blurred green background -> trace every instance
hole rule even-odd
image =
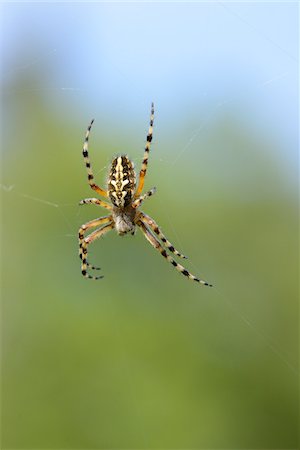
[[[2,44],[2,207],[2,448],[112,448],[287,449],[298,448],[298,323],[297,122],[297,4],[289,4],[75,4],[6,4],[2,8],[3,15]],[[101,266],[105,279],[95,282],[81,278],[77,238],[79,225],[107,213],[93,206],[77,206],[80,199],[94,195],[88,186],[81,150],[87,124],[95,117],[89,151],[98,183],[104,186],[111,158],[119,153],[128,153],[139,170],[148,126],[151,100],[156,104],[154,137],[145,189],[157,186],[157,194],[142,205],[145,212],[154,217],[173,244],[188,257],[186,267],[215,285],[213,289],[203,288],[179,275],[148,243],[138,231],[135,237],[120,238],[114,231],[90,247],[90,261]]]

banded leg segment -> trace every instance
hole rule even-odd
[[[154,187],[143,195],[141,196],[132,203],[132,207],[134,208],[138,208],[145,199],[155,194],[156,190],[156,187]]]
[[[145,177],[147,169],[150,147],[152,139],[153,132],[154,112],[154,105],[152,102],[151,106],[151,110],[150,121],[149,130],[147,136],[146,144],[144,154],[141,170],[139,176],[139,183],[135,194],[135,198],[138,198],[140,195],[144,186]]]
[[[109,204],[108,203],[96,198],[88,198],[81,200],[79,203],[79,205],[88,204],[92,204],[100,206],[105,208],[109,210],[113,209],[111,208],[113,207]]]
[[[158,237],[163,243],[165,247],[167,247],[170,252],[181,258],[187,259],[188,258],[176,250],[172,244],[168,241],[166,237],[153,219],[144,213],[140,211],[140,219],[150,227],[151,229]]]
[[[88,230],[109,222],[111,222],[112,218],[111,216],[107,216],[105,217],[96,219],[89,222],[81,226],[78,233],[79,239],[79,256],[82,261],[83,259],[83,243],[85,239],[84,237],[84,233]],[[100,270],[100,269],[101,268],[90,265],[86,259],[86,265],[90,267],[91,269]]]
[[[94,183],[94,178],[88,153],[89,136],[92,125],[94,121],[95,120],[92,120],[87,130],[83,147],[83,155],[88,175],[88,180],[90,187],[94,190],[100,195],[106,197],[108,196],[107,191],[98,186]]]
[[[151,245],[159,251],[161,255],[175,267],[177,271],[178,271],[191,280],[192,280],[206,286],[212,287],[213,286],[207,283],[207,282],[196,277],[187,270],[181,265],[176,262],[172,257],[168,255],[166,251],[161,245],[157,239],[150,231],[142,221],[143,220],[141,220],[137,222],[137,224],[141,229],[144,235]]]
[[[95,280],[103,278],[103,276],[93,276],[87,273],[87,269],[88,265],[87,260],[87,249],[88,245],[92,243],[94,241],[102,236],[109,231],[114,228],[114,224],[112,223],[107,224],[107,225],[100,229],[98,229],[91,233],[87,238],[83,239],[81,247],[82,249],[82,257],[81,272],[84,277],[87,278]]]

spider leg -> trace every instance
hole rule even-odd
[[[95,280],[103,278],[103,276],[92,276],[87,273],[87,249],[88,245],[92,243],[95,240],[99,238],[109,231],[114,228],[114,223],[110,223],[108,224],[102,228],[96,230],[83,240],[81,245],[82,253],[82,257],[81,272],[84,277],[87,278]]]
[[[172,257],[168,255],[166,251],[161,245],[155,236],[151,233],[147,227],[142,221],[143,220],[138,220],[137,224],[141,229],[144,235],[151,245],[159,251],[163,257],[167,259],[176,269],[178,271],[190,279],[199,283],[203,285],[213,287],[205,281],[197,278],[193,275],[181,265],[176,262]]]
[[[138,208],[145,199],[155,194],[156,190],[156,187],[154,187],[143,195],[138,198],[132,203],[132,207],[134,208]]]
[[[94,183],[94,176],[91,167],[88,151],[89,136],[92,125],[94,121],[95,120],[92,120],[87,130],[83,147],[83,155],[88,175],[88,180],[90,187],[94,190],[100,195],[106,197],[108,196],[107,191],[98,186]]]
[[[87,204],[91,204],[98,205],[110,210],[112,209],[112,206],[109,204],[108,203],[96,198],[88,198],[81,200],[79,203],[79,205]]]
[[[172,244],[168,241],[166,237],[153,219],[141,211],[140,214],[139,218],[151,228],[151,229],[158,237],[163,243],[166,248],[172,253],[181,258],[187,259],[188,258],[176,250]]]
[[[152,102],[151,106],[151,110],[150,121],[149,130],[147,136],[147,140],[145,148],[143,160],[142,165],[139,176],[139,181],[137,189],[136,188],[135,198],[139,197],[142,191],[144,185],[145,177],[147,169],[149,153],[151,144],[153,131],[154,113],[154,105]]]
[[[79,256],[82,261],[83,259],[83,251],[84,233],[91,228],[93,228],[106,223],[111,222],[112,218],[111,216],[106,216],[108,217],[99,218],[91,221],[81,226],[78,233],[79,239]],[[101,270],[99,269],[101,268],[90,265],[86,260],[86,265],[92,267],[90,268],[97,270]]]

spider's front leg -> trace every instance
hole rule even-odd
[[[94,121],[95,120],[92,120],[87,130],[83,147],[83,155],[88,175],[88,182],[91,188],[96,191],[99,195],[106,197],[108,197],[108,195],[107,191],[103,189],[94,183],[94,177],[88,153],[89,136],[92,125]]]
[[[144,235],[150,244],[159,251],[161,255],[175,267],[177,271],[178,271],[182,274],[188,278],[201,284],[207,286],[212,287],[212,285],[203,280],[200,279],[196,277],[181,265],[176,262],[170,255],[168,255],[166,251],[162,246],[158,240],[150,231],[142,220],[138,220],[137,224],[141,229]]]
[[[79,239],[79,256],[82,261],[82,272],[85,277],[87,275],[83,273],[84,269],[86,273],[86,268],[88,265],[91,269],[100,270],[100,268],[92,265],[88,263],[87,258],[87,246],[91,241],[91,237],[95,232],[90,234],[88,237],[84,238],[84,234],[87,230],[112,221],[112,217],[108,215],[107,217],[99,218],[91,221],[81,226],[78,233]],[[102,277],[95,277],[97,278],[103,278]],[[100,231],[103,229],[95,231]]]
[[[88,245],[92,243],[95,240],[99,238],[109,231],[114,228],[114,224],[113,223],[109,223],[109,224],[100,229],[96,230],[83,240],[82,245],[82,262],[81,269],[82,275],[86,278],[92,279],[95,280],[103,278],[103,276],[92,276],[87,273],[87,249]]]
[[[181,258],[186,259],[188,258],[182,254],[177,250],[175,248],[163,233],[155,221],[149,216],[142,212],[140,212],[139,218],[146,224],[150,227],[150,228],[158,237],[163,243],[164,246],[172,253]]]

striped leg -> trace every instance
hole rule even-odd
[[[92,243],[95,240],[99,238],[109,231],[114,228],[114,224],[113,223],[109,223],[109,224],[100,229],[98,229],[93,232],[87,237],[83,239],[81,247],[82,251],[82,260],[81,269],[82,275],[86,278],[92,279],[95,280],[103,278],[103,276],[92,276],[87,273],[87,269],[88,265],[87,260],[87,249],[88,245]]]
[[[164,246],[168,248],[169,251],[177,256],[186,259],[188,258],[182,254],[175,249],[173,245],[169,242],[158,226],[156,222],[150,217],[142,212],[140,212],[140,219],[150,227],[151,229],[158,237],[164,244]]]
[[[161,245],[155,236],[154,237],[146,226],[141,220],[137,224],[141,229],[146,238],[152,246],[158,250],[164,258],[166,258],[176,269],[178,271],[190,279],[199,283],[203,285],[213,287],[205,281],[197,278],[193,275],[181,265],[176,262],[172,257],[168,255],[166,251]]]
[[[94,190],[100,195],[106,197],[108,196],[107,191],[106,191],[98,186],[94,183],[94,176],[92,171],[88,153],[88,149],[89,137],[90,131],[94,120],[92,120],[87,130],[83,147],[83,155],[88,175],[88,180],[90,187]]]
[[[82,261],[83,259],[83,243],[85,239],[84,238],[84,233],[91,228],[94,228],[100,225],[110,222],[112,219],[111,215],[106,217],[100,218],[91,221],[81,226],[78,233],[79,237],[79,256]],[[99,270],[100,268],[92,266],[86,260],[86,265],[90,267],[92,269]]]
[[[141,196],[132,203],[132,207],[134,208],[138,208],[145,199],[155,194],[156,190],[156,187],[153,188],[143,195]]]
[[[154,113],[154,105],[152,102],[151,106],[151,110],[150,123],[149,130],[147,136],[147,140],[144,153],[144,156],[141,169],[139,176],[139,183],[135,194],[135,198],[139,197],[142,191],[144,184],[148,161],[149,154],[153,131]]]
[[[79,203],[79,205],[87,204],[91,204],[98,205],[110,210],[112,209],[112,206],[109,204],[99,199],[95,198],[88,198],[81,200]]]

